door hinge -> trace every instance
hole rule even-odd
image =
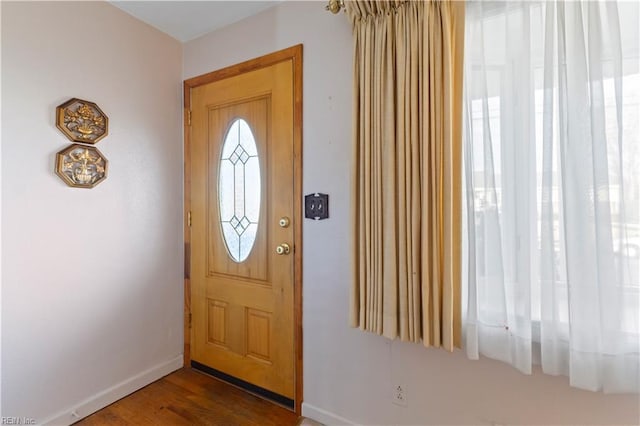
[[[190,126],[191,126],[191,110],[187,110],[187,125]]]
[[[192,215],[190,210],[187,215],[187,220],[189,229],[192,225]]]
[[[192,328],[192,314],[193,313],[189,312],[189,328]]]

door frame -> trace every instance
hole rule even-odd
[[[184,367],[190,366],[191,320],[190,249],[191,174],[190,131],[191,89],[203,85],[273,65],[283,61],[292,60],[293,68],[293,90],[294,108],[293,138],[294,214],[294,239],[293,243],[294,267],[294,348],[295,412],[300,416],[303,396],[302,311],[302,222],[303,218],[302,203],[302,65],[302,43],[294,46],[237,64],[185,80],[183,88],[184,104],[184,267]]]

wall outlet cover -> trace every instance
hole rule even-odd
[[[393,403],[400,406],[406,407],[408,406],[407,397],[407,392],[406,385],[396,384],[393,389],[392,400]]]

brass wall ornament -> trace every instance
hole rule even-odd
[[[87,188],[92,188],[107,178],[107,160],[98,149],[92,146],[88,146],[76,144],[73,144],[56,154],[56,167],[55,172],[66,184],[72,187]]]
[[[71,141],[81,143],[94,144],[103,138],[108,135],[108,118],[95,103],[75,98],[73,98],[68,101],[60,105],[56,109],[56,125]]]

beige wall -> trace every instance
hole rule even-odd
[[[330,219],[316,222],[307,220],[304,224],[304,414],[331,423],[355,422],[364,424],[637,424],[639,413],[638,397],[634,395],[613,396],[571,389],[566,378],[543,375],[538,370],[531,376],[522,375],[510,366],[490,360],[470,361],[459,351],[453,354],[389,340],[348,328],[349,285],[352,265],[350,254],[351,234],[350,212],[351,148],[351,29],[345,15],[334,16],[324,10],[324,2],[298,2],[288,1],[259,15],[184,44],[184,77],[188,78],[299,43],[304,43],[304,193],[325,192],[330,194]],[[391,394],[394,384],[404,384],[407,390],[408,407],[392,405]]]
[[[537,372],[528,377],[503,364],[488,360],[468,361],[460,351],[453,354],[384,339],[348,328],[348,304],[350,275],[351,85],[351,33],[344,15],[334,16],[324,11],[324,2],[287,2],[254,17],[185,44],[183,61],[179,43],[105,3],[91,2],[0,3],[2,19],[1,234],[2,322],[1,415],[31,417],[65,425],[84,415],[180,366],[182,338],[182,164],[180,80],[299,43],[304,43],[304,192],[328,192],[331,197],[330,220],[304,223],[304,344],[305,414],[331,423],[392,424],[638,424],[639,408],[637,396],[612,396],[571,389],[565,377],[550,377]],[[68,189],[53,172],[54,154],[69,143],[54,126],[54,107],[73,96],[96,101],[110,117],[110,135],[97,145],[110,161],[109,178],[93,190]],[[390,402],[393,385],[402,383],[407,389],[408,407],[399,407]]]
[[[66,425],[180,366],[182,349],[182,217],[181,44],[104,2],[2,2],[2,87],[2,416],[34,417],[37,421]],[[55,153],[71,143],[54,127],[55,107],[73,96],[97,102],[110,119],[110,134],[97,145],[111,163],[108,178],[92,190],[68,188],[53,172]]]

